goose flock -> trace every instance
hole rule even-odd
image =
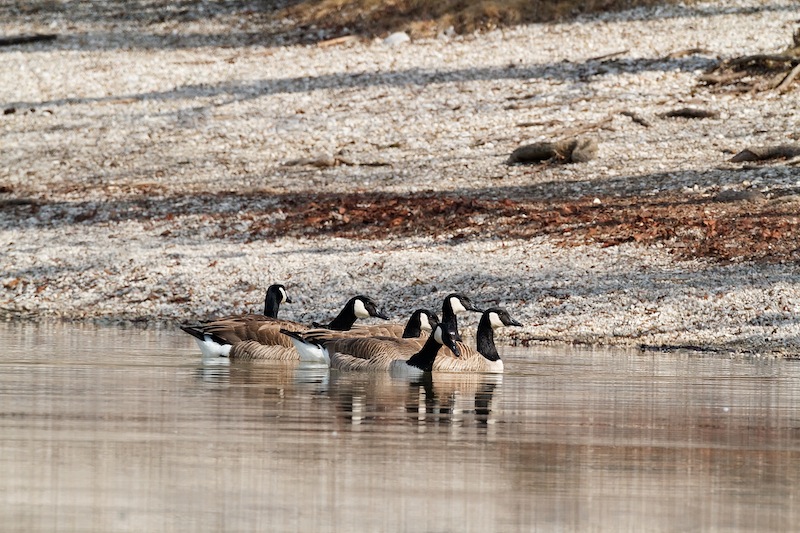
[[[435,312],[427,309],[416,309],[404,324],[392,323],[366,325],[356,324],[356,320],[370,317],[389,320],[372,298],[360,294],[348,300],[338,315],[326,324],[314,323],[309,325],[278,318],[280,305],[291,302],[284,285],[274,284],[267,289],[263,314],[251,313],[227,316],[206,322],[180,326],[182,330],[195,338],[204,358],[228,357],[232,360],[252,361],[259,360],[297,360],[310,363],[320,363],[342,371],[387,371],[393,376],[417,376],[427,372],[477,372],[502,373],[504,366],[494,342],[494,329],[507,326],[523,326],[501,307],[479,308],[462,293],[449,293],[443,300],[441,321]],[[457,314],[470,311],[481,313],[474,347],[465,344],[458,330]]]

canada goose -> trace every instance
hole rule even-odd
[[[522,324],[511,317],[505,309],[496,307],[485,310],[482,315],[477,329],[476,348],[472,348],[460,342],[457,343],[462,355],[458,358],[445,354],[435,359],[433,366],[433,371],[450,372],[486,372],[501,373],[505,368],[494,342],[494,329],[505,326],[522,326]]]
[[[204,357],[228,357],[241,360],[298,360],[300,356],[290,339],[280,333],[281,329],[292,331],[303,331],[309,329],[306,325],[292,321],[254,315],[246,315],[237,317],[228,317],[198,325],[184,325],[180,328],[194,337]],[[386,315],[379,311],[375,302],[367,296],[359,295],[349,300],[337,317],[324,327],[337,330],[348,330],[358,318],[374,317],[388,319]]]
[[[456,341],[463,341],[458,328],[456,314],[460,312],[473,311],[478,312],[482,312],[483,310],[475,306],[468,297],[460,293],[451,293],[446,296],[443,302],[442,311],[442,323],[451,333]]]
[[[266,317],[273,318],[277,318],[279,310],[281,304],[286,303],[294,303],[288,296],[285,286],[281,284],[273,284],[267,288],[264,304],[264,310],[263,314],[247,313],[222,317],[215,320],[230,319],[250,319],[257,320]]]
[[[385,324],[371,324],[367,325],[357,324],[347,331],[342,333],[343,336],[354,337],[380,337],[385,336],[403,338],[416,338],[421,336],[425,332],[430,332],[436,325],[440,323],[438,316],[432,311],[425,309],[417,309],[411,315],[405,325],[397,323]]]
[[[309,360],[329,361],[331,368],[349,371],[391,371],[393,375],[398,374],[412,376],[431,371],[437,354],[442,345],[446,345],[457,357],[460,353],[459,349],[449,332],[441,324],[437,324],[422,347],[418,348],[414,342],[393,337],[344,337],[331,333],[328,337],[316,336],[312,339],[306,337],[305,333],[282,330],[285,335],[291,337],[301,356]]]
[[[292,303],[292,300],[288,297],[285,286],[281,284],[274,284],[267,288],[264,306],[264,316],[272,318],[277,318],[280,305],[284,303]]]

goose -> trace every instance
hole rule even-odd
[[[332,369],[347,371],[390,371],[393,376],[398,375],[412,377],[421,375],[425,372],[430,372],[440,348],[445,344],[456,356],[460,355],[459,348],[449,332],[442,324],[436,324],[422,348],[418,348],[415,343],[393,337],[341,337],[333,333],[326,338],[318,336],[312,339],[306,337],[305,333],[282,330],[284,334],[291,338],[303,360],[328,361]]]
[[[470,311],[479,312],[483,312],[483,310],[475,306],[468,297],[460,293],[450,293],[444,299],[442,309],[442,323],[450,332],[456,341],[463,341],[459,332],[458,327],[456,314],[462,312]]]
[[[263,314],[249,313],[234,315],[230,315],[215,320],[230,319],[252,319],[256,320],[264,317],[277,318],[279,310],[281,304],[288,303],[293,303],[291,299],[288,295],[284,284],[272,284],[267,288],[264,304],[264,309]]]
[[[279,330],[302,331],[309,329],[305,324],[266,316],[250,315],[234,317],[228,317],[198,325],[181,325],[181,329],[194,337],[202,353],[205,358],[220,357],[242,360],[296,360],[301,358],[293,343]],[[333,330],[348,330],[358,318],[374,317],[387,320],[388,316],[378,310],[376,303],[369,296],[360,295],[350,299],[336,317],[324,327]]]
[[[505,309],[498,307],[492,307],[483,312],[477,329],[476,348],[472,348],[461,342],[457,342],[461,355],[458,359],[448,354],[444,354],[434,360],[433,371],[448,372],[480,372],[503,373],[504,365],[495,345],[494,340],[494,329],[505,326],[522,326],[522,324],[511,317]]]
[[[427,309],[416,309],[411,315],[405,324],[396,323],[386,324],[355,325],[349,330],[345,332],[341,332],[341,336],[356,337],[379,337],[383,336],[403,338],[415,338],[420,337],[423,333],[432,331],[435,326],[440,323],[438,316],[434,312]]]
[[[264,305],[264,316],[272,318],[277,318],[280,305],[284,303],[293,303],[291,299],[289,298],[284,285],[280,284],[274,284],[267,288]]]

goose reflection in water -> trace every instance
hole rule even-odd
[[[503,379],[503,374],[426,373],[416,379],[396,379],[385,373],[338,372],[323,366],[306,364],[298,361],[273,361],[250,364],[222,365],[204,365],[196,370],[196,378],[204,384],[204,390],[220,393],[229,405],[246,405],[250,409],[260,410],[267,417],[278,412],[288,415],[304,417],[311,415],[317,419],[330,417],[349,426],[422,427],[459,428],[466,427],[486,428],[491,425],[496,417],[496,406]]]
[[[306,391],[316,394],[327,391],[330,371],[328,367],[316,364],[309,364],[297,361],[272,361],[264,363],[249,364],[245,363],[233,365],[215,363],[209,365],[207,359],[203,365],[196,369],[196,375],[199,380],[211,384],[224,385],[224,388],[242,386],[250,386],[255,389],[261,389],[272,388],[284,391],[290,388],[296,393],[302,394]],[[225,359],[219,359],[213,361],[225,361]]]
[[[337,417],[353,425],[406,425],[410,422],[419,426],[468,426],[485,427],[492,423],[493,405],[502,384],[503,375],[499,374],[461,374],[427,373],[415,380],[396,380],[384,374],[334,373],[331,378],[330,396],[337,410]]]

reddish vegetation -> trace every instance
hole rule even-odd
[[[487,199],[440,193],[407,194],[372,193],[346,194],[295,194],[274,196],[254,192],[249,194],[225,193],[199,195],[194,201],[178,203],[168,197],[155,200],[140,196],[101,203],[54,202],[48,206],[47,224],[112,222],[130,218],[146,220],[145,229],[156,229],[165,239],[196,234],[201,223],[206,229],[203,234],[212,238],[253,241],[284,236],[331,236],[365,240],[390,237],[443,236],[456,240],[494,236],[504,238],[529,238],[547,236],[563,246],[586,244],[608,247],[628,242],[666,247],[682,258],[700,257],[721,261],[797,261],[800,257],[797,241],[800,236],[800,202],[791,198],[770,200],[719,202],[705,195],[667,193],[651,196],[615,196],[587,197],[576,200],[519,198]],[[10,215],[13,211],[21,220],[36,216],[47,203],[11,199],[1,203]]]
[[[623,197],[585,198],[577,201],[487,200],[459,196],[425,195],[394,196],[382,194],[351,194],[285,198],[281,206],[286,218],[278,223],[259,222],[257,215],[251,222],[250,239],[290,234],[307,236],[326,235],[363,239],[379,238],[389,236],[450,235],[455,239],[486,235],[514,238],[528,238],[546,234],[564,245],[595,243],[601,246],[612,246],[633,241],[647,245],[659,244],[673,250],[681,257],[703,257],[726,261],[751,260],[781,261],[798,259],[797,238],[800,234],[800,220],[794,203],[787,202],[778,210],[773,202],[716,202],[708,198],[687,196],[678,194],[647,197]]]

